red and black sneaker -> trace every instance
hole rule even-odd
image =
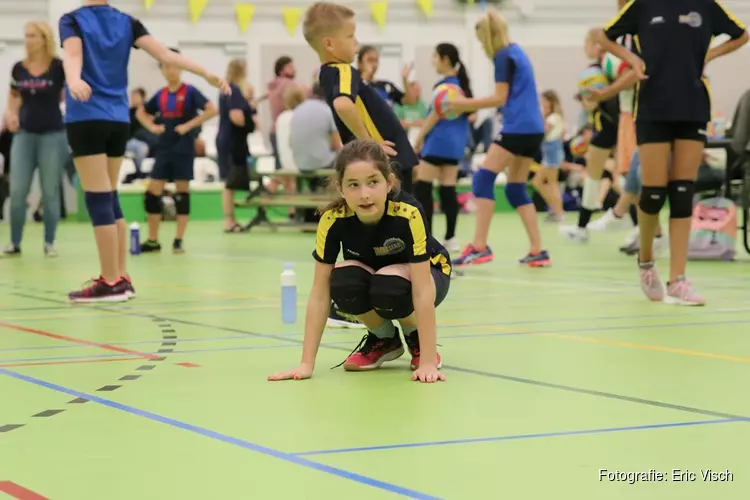
[[[411,370],[415,370],[419,367],[420,357],[420,347],[419,342],[418,333],[416,330],[410,334],[405,336],[409,352],[412,357],[410,364]],[[439,353],[437,353],[437,367],[439,370],[442,366],[442,361],[441,357]]]
[[[131,278],[128,276],[122,276],[122,281],[126,282],[125,283],[125,293],[128,299],[131,299],[136,297],[136,293],[134,287],[133,287]]]
[[[378,369],[384,362],[396,360],[403,355],[405,351],[397,329],[393,338],[382,339],[369,332],[363,337],[359,344],[343,363],[344,369],[348,371],[364,371]]]
[[[81,290],[70,292],[68,296],[70,301],[74,303],[114,302],[123,302],[129,300],[126,292],[127,288],[127,282],[122,278],[113,284],[107,283],[101,276],[88,282]]]

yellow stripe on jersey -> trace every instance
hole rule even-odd
[[[729,19],[733,22],[741,29],[747,29],[743,22],[739,20],[736,16],[725,8],[719,0],[715,0],[716,5],[726,14]]]
[[[429,260],[432,265],[441,265],[441,271],[446,275],[450,276],[451,272],[451,266],[446,257],[442,254],[439,254]]]
[[[353,216],[355,213],[348,208],[348,206],[341,209],[329,210],[322,214],[317,227],[316,236],[316,242],[315,251],[319,258],[323,259],[325,256],[325,251],[327,239],[330,230],[337,220],[340,219]]]
[[[355,102],[356,109],[359,115],[362,119],[370,137],[378,142],[383,142],[384,140],[371,117],[364,103],[361,98],[357,95]]]
[[[427,254],[427,234],[423,219],[418,208],[412,205],[402,202],[390,202],[388,206],[387,214],[391,216],[396,216],[408,219],[413,241],[413,256],[419,256]]]
[[[339,76],[339,93],[346,95],[351,95],[352,91],[352,67],[348,64],[333,64],[332,66],[338,70]]]
[[[605,32],[614,26],[627,12],[631,8],[635,1],[636,0],[630,0],[619,12],[604,28]]]

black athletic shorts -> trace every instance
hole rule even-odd
[[[521,134],[501,133],[495,138],[494,143],[516,156],[528,158],[534,158],[540,156],[541,146],[544,139],[544,134]]]
[[[435,308],[446,298],[450,287],[450,276],[446,274],[439,269],[435,267],[431,267],[431,272],[435,285],[436,289]]]
[[[155,180],[174,181],[186,181],[193,180],[194,176],[194,155],[168,152],[157,153],[150,177]]]
[[[593,136],[589,144],[600,149],[613,149],[617,146],[619,123],[613,121],[603,116],[601,112],[594,112],[593,118],[594,120],[594,125]]]
[[[707,137],[706,123],[700,122],[659,122],[647,121],[645,122],[636,122],[636,130],[637,144],[662,143],[671,143],[677,140],[688,140],[706,143]]]
[[[432,156],[429,155],[425,156],[420,156],[421,160],[433,166],[458,166],[460,160],[436,156]]]
[[[130,123],[101,120],[93,120],[70,123],[66,123],[67,140],[74,158],[79,157],[105,154],[109,158],[116,158],[125,156],[126,146],[130,136]]]

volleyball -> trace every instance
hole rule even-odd
[[[445,112],[444,107],[446,102],[457,98],[464,97],[464,94],[460,87],[454,84],[444,83],[435,88],[432,95],[432,107],[438,116],[442,119],[452,120],[457,118],[463,113],[449,112]]]
[[[592,90],[599,90],[608,86],[610,82],[602,69],[597,66],[590,66],[580,75],[578,82],[579,93],[584,97]]]
[[[603,59],[602,64],[602,68],[605,75],[612,82],[616,80],[622,73],[627,67],[627,64],[623,62],[620,58],[608,52]]]

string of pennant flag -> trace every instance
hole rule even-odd
[[[247,32],[255,14],[255,5],[251,3],[235,3],[235,10],[236,20],[241,33]],[[299,7],[282,7],[281,12],[281,18],[290,35],[294,35],[302,17],[304,9]],[[376,0],[369,3],[371,16],[376,25],[381,28],[385,27],[387,20],[388,0]],[[190,21],[194,24],[198,23],[209,0],[188,0]],[[433,0],[415,0],[416,5],[426,17],[433,17]],[[150,10],[156,0],[143,0],[146,10]],[[468,0],[468,3],[473,4],[475,0]]]

